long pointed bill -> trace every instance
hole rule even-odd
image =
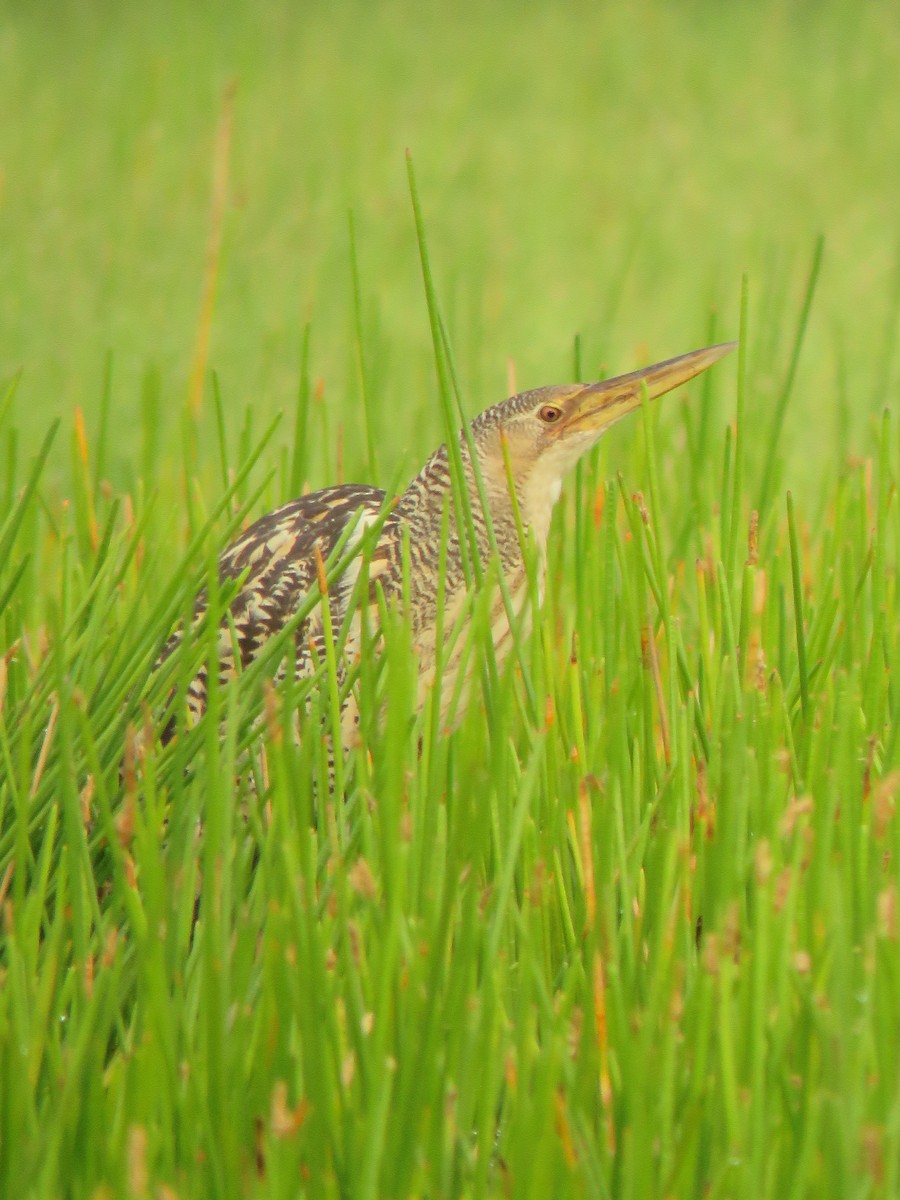
[[[645,368],[598,383],[567,390],[574,403],[565,427],[599,432],[607,428],[640,405],[645,391],[649,400],[670,391],[704,371],[735,348],[736,342],[729,342],[690,352]]]

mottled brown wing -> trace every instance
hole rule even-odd
[[[221,584],[244,577],[220,628],[219,643],[220,676],[225,679],[236,674],[235,640],[242,670],[258,655],[267,641],[281,631],[304,602],[317,582],[316,547],[326,561],[350,521],[373,522],[383,511],[385,492],[362,485],[345,485],[322,490],[293,501],[261,517],[228,546],[219,560],[219,576]],[[302,673],[309,660],[309,638],[318,641],[322,621],[305,621],[296,634],[298,673]],[[187,702],[193,719],[199,718],[206,706],[207,674],[204,666],[189,684]],[[332,616],[339,623],[359,567],[338,584],[331,598]],[[184,633],[180,628],[171,635],[158,658],[159,667],[180,643]],[[205,589],[198,595],[191,627],[196,630],[207,610],[207,595]],[[373,554],[373,573],[387,564],[385,553]],[[389,521],[383,532],[389,542],[393,540],[388,529]],[[167,727],[163,740],[173,731]]]

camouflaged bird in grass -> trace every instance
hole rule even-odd
[[[366,485],[340,485],[305,495],[259,518],[224,551],[219,563],[220,584],[238,583],[238,589],[220,626],[218,644],[220,674],[223,681],[249,666],[270,639],[283,631],[320,584],[322,565],[345,538],[345,550],[360,545],[366,529],[382,522],[366,558],[369,586],[365,598],[356,595],[362,556],[353,557],[327,594],[332,630],[340,630],[354,603],[340,666],[344,675],[360,651],[362,605],[377,624],[379,587],[389,604],[406,591],[419,672],[418,701],[420,708],[435,678],[442,531],[446,531],[442,630],[457,632],[443,647],[440,708],[445,719],[459,680],[465,638],[457,635],[471,610],[466,551],[471,541],[483,567],[495,551],[505,583],[491,602],[491,635],[499,665],[513,644],[510,616],[517,619],[529,601],[529,585],[520,531],[524,528],[535,546],[541,583],[551,516],[565,475],[613,424],[640,405],[644,393],[652,399],[695,377],[734,348],[732,343],[704,348],[600,383],[551,386],[523,392],[484,410],[458,437],[471,525],[460,530],[453,516],[453,465],[446,444],[438,448],[391,507],[383,491]],[[298,678],[310,675],[325,658],[326,628],[320,603],[295,629],[293,654]],[[206,707],[208,680],[205,666],[191,681],[186,695],[191,723],[199,719]],[[343,701],[342,738],[346,748],[359,717],[351,690]],[[195,630],[206,613],[206,595],[201,593],[195,609]],[[165,646],[159,663],[172,653],[183,635],[175,633]],[[274,675],[287,669],[284,659]]]

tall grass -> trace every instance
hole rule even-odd
[[[722,40],[715,56],[682,19],[648,3],[643,31],[608,13],[576,13],[579,35],[502,9],[493,17],[510,53],[499,63],[472,49],[469,79],[496,134],[492,145],[514,146],[504,100],[536,46],[547,60],[524,102],[532,124],[550,101],[569,133],[553,151],[473,154],[473,178],[449,174],[454,144],[441,121],[416,175],[421,276],[413,284],[395,272],[415,259],[415,223],[403,197],[404,242],[372,197],[394,195],[353,159],[350,235],[334,181],[324,216],[307,198],[302,228],[329,236],[314,249],[316,310],[273,327],[268,301],[284,307],[294,269],[271,269],[286,253],[285,229],[253,190],[226,230],[211,350],[201,405],[185,403],[199,289],[185,299],[169,277],[173,323],[148,279],[107,327],[111,358],[94,348],[79,316],[69,363],[47,362],[39,313],[94,312],[95,278],[35,305],[28,329],[10,297],[25,304],[41,291],[12,250],[0,296],[24,376],[10,367],[0,394],[0,1196],[894,1197],[900,1191],[896,274],[892,257],[875,266],[835,234],[852,179],[877,237],[888,129],[876,155],[864,117],[886,93],[884,71],[854,82],[854,64],[889,56],[894,34],[883,10],[829,5],[814,32],[801,11],[763,7],[726,18],[700,4],[692,17]],[[253,515],[357,470],[393,493],[459,415],[497,397],[509,347],[523,384],[591,375],[740,335],[740,351],[680,393],[643,409],[599,445],[567,482],[549,536],[546,600],[507,668],[476,670],[473,697],[452,731],[434,696],[416,712],[415,661],[403,609],[382,612],[381,653],[365,651],[351,680],[360,698],[360,735],[331,788],[328,735],[336,728],[342,679],[337,667],[343,629],[310,679],[273,688],[267,679],[291,632],[234,685],[212,692],[209,714],[191,729],[183,713],[186,682],[214,652],[217,620],[231,598],[214,573],[218,551]],[[194,107],[175,137],[173,98],[201,100],[215,117],[224,65],[239,61],[232,187],[274,174],[265,123],[252,144],[242,123],[279,108],[299,40],[273,6],[257,23],[227,14],[189,74],[160,31],[127,14],[90,49],[100,97],[129,99],[115,111],[136,147],[129,193],[146,219],[155,171],[151,120],[135,116],[142,102],[182,151],[195,146]],[[852,163],[824,199],[771,186],[786,227],[759,250],[770,209],[731,188],[733,162],[714,133],[692,174],[671,173],[682,129],[695,148],[715,97],[731,113],[730,70],[762,107],[769,85],[742,64],[764,43],[783,71],[771,169],[811,128],[825,75],[793,53],[805,39],[845,34],[828,163]],[[591,44],[609,47],[600,97],[624,95],[644,115],[649,72],[664,61],[673,73],[669,112],[648,142],[665,166],[673,205],[645,218],[634,207],[585,253],[592,187],[619,182],[626,140],[609,139],[581,186],[565,192],[565,147],[579,146],[572,99],[593,85]],[[76,164],[40,86],[36,118],[0,132],[8,162],[30,127],[34,161],[61,163],[62,179],[110,183],[81,228],[124,229],[112,156]],[[347,12],[305,25],[313,90],[356,46],[371,45],[374,16]],[[24,67],[58,47],[20,15],[0,46],[11,97],[37,77]],[[211,588],[210,618],[156,674],[158,650],[200,590]],[[376,84],[398,76],[388,48],[356,59],[373,111],[393,111]],[[208,181],[185,167],[192,196],[168,214],[177,233],[157,267],[189,262],[173,213],[208,210]],[[42,178],[32,223],[13,196],[0,219],[34,230],[42,219],[54,246],[51,206],[59,180]],[[161,336],[157,364],[136,370],[133,320]],[[485,588],[476,588],[470,654],[488,660]],[[97,115],[85,78],[73,66],[67,104]],[[305,170],[327,177],[327,137],[309,137]],[[115,50],[135,45],[134,91],[123,90]],[[263,84],[248,47],[283,44]],[[424,112],[435,112],[428,55],[415,67]],[[246,402],[269,333],[271,384]],[[179,29],[213,28],[203,8],[176,11]],[[259,286],[240,230],[245,219],[258,235]],[[362,102],[351,89],[334,119],[353,127]],[[706,249],[676,236],[704,214]],[[57,387],[71,403],[56,422],[42,400]],[[590,316],[574,339],[566,287]],[[725,220],[711,234],[701,178]],[[456,55],[466,43],[463,23],[441,28]],[[343,567],[345,545],[325,565],[327,584]],[[171,717],[179,736],[159,746],[160,727]],[[537,218],[558,197],[559,227]]]
[[[208,717],[161,755],[151,735],[133,773],[130,729],[153,718],[215,646],[206,636],[186,643],[166,679],[144,682],[160,642],[210,571],[212,550],[261,498],[251,479],[265,444],[232,460],[224,425],[222,475],[234,483],[214,502],[195,487],[192,542],[181,564],[165,552],[156,507],[105,494],[91,471],[91,443],[75,424],[72,504],[61,514],[40,504],[42,453],[4,519],[5,654],[0,721],[4,938],[1,1003],[3,1191],[41,1195],[151,1194],[392,1195],[893,1195],[898,1181],[896,704],[890,669],[897,652],[897,436],[886,411],[873,456],[824,481],[827,527],[818,538],[790,494],[752,515],[736,480],[746,423],[710,434],[718,493],[732,502],[721,518],[689,481],[711,463],[692,459],[704,403],[734,389],[722,368],[675,405],[684,433],[646,409],[615,473],[597,452],[566,491],[552,529],[546,606],[515,667],[497,677],[451,734],[416,703],[407,624],[385,612],[384,654],[360,667],[361,743],[346,764],[347,791],[330,797],[323,729],[336,718],[327,660],[305,706],[293,687],[274,693],[255,671],[212,699]],[[48,619],[36,622],[36,572],[50,581]],[[185,459],[196,439],[185,425]]]

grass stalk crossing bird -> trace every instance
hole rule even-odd
[[[322,564],[345,538],[347,548],[359,543],[366,529],[381,523],[367,556],[368,594],[358,597],[359,556],[353,559],[326,595],[330,622],[326,622],[320,602],[295,629],[293,660],[298,676],[310,675],[324,658],[328,623],[335,632],[351,617],[342,659],[344,671],[360,649],[360,614],[348,610],[369,605],[376,619],[379,587],[388,605],[406,593],[419,672],[419,706],[434,681],[440,592],[443,588],[440,630],[449,631],[470,612],[471,573],[467,560],[485,568],[495,554],[504,585],[491,600],[491,636],[499,665],[513,642],[511,619],[528,603],[529,585],[521,535],[524,529],[535,548],[541,579],[551,515],[566,474],[612,425],[649,398],[660,396],[704,371],[734,347],[729,343],[697,350],[600,383],[551,386],[524,392],[485,409],[459,436],[459,456],[442,444],[391,507],[381,489],[359,485],[332,486],[297,499],[258,519],[227,548],[219,562],[220,583],[238,587],[219,629],[218,656],[222,680],[249,666],[270,639],[282,632],[322,582]],[[464,638],[457,637],[441,655],[442,716],[456,690]],[[206,708],[208,681],[205,667],[190,682],[186,696],[191,722],[199,718]],[[454,518],[454,458],[466,492],[467,528]],[[346,695],[342,716],[342,738],[346,746],[358,717],[352,694]],[[194,611],[194,629],[203,621],[208,602],[202,592]],[[168,658],[184,635],[179,631],[168,640],[160,659]]]

